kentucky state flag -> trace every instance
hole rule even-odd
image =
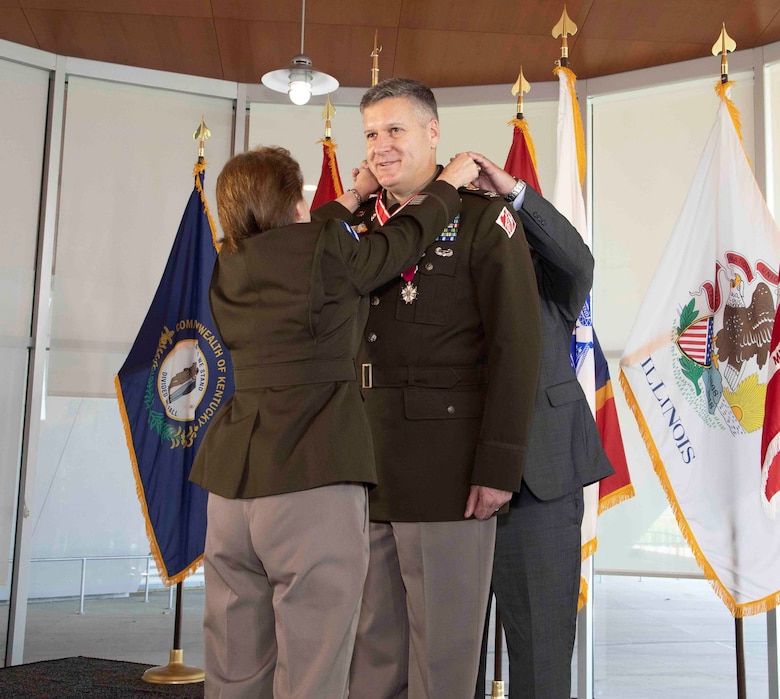
[[[194,169],[195,185],[185,210],[159,286],[128,357],[115,378],[115,386],[151,550],[164,584],[171,585],[182,581],[201,564],[205,543],[207,491],[187,481],[195,455],[210,420],[234,390],[232,366],[228,352],[222,344],[211,316],[208,300],[209,283],[217,253],[214,227],[203,192],[203,181],[206,162],[201,157]]]
[[[735,617],[761,613],[776,606],[780,600],[780,523],[769,519],[762,510],[760,454],[768,364],[777,293],[777,265],[780,260],[780,233],[766,206],[742,146],[738,113],[728,95],[731,83],[717,85],[720,102],[715,121],[684,204],[633,327],[621,361],[621,383],[677,522],[707,580]]]
[[[321,174],[316,191],[311,204],[311,209],[315,209],[324,204],[332,201],[341,196],[344,192],[339,172],[335,151],[337,147],[336,143],[329,138],[325,138],[320,141],[323,145],[323,159],[322,163]]]

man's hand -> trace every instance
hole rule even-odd
[[[496,192],[504,196],[510,193],[516,184],[516,180],[511,175],[481,154],[474,152],[468,152],[468,154],[480,168],[479,176],[472,183],[479,188]]]
[[[485,486],[472,485],[470,491],[467,501],[464,517],[468,519],[472,516],[479,520],[487,520],[506,503],[510,501],[512,494],[510,491],[499,490]]]
[[[456,188],[467,185],[475,179],[478,175],[479,169],[473,159],[466,153],[459,153],[455,157],[450,159],[450,163],[443,168],[437,179],[442,180],[447,182]]]
[[[373,173],[369,168],[366,160],[363,160],[359,168],[353,168],[352,175],[354,187],[361,196],[361,200],[365,201],[370,195],[379,189],[379,185]]]

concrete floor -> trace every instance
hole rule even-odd
[[[700,580],[599,576],[594,580],[595,676],[594,696],[605,699],[737,699],[734,620],[706,582]],[[108,599],[86,599],[83,615],[79,614],[79,599],[34,602],[29,605],[25,649],[25,663],[78,655],[166,665],[173,645],[174,613],[168,606],[170,597],[167,592],[152,592],[147,603],[142,595]],[[744,619],[744,630],[748,699],[776,699],[768,694],[766,615]],[[201,631],[204,591],[200,588],[185,588],[183,597],[181,638],[185,664],[202,668],[203,658]],[[577,696],[577,662],[575,650],[572,698]],[[8,606],[0,607],[1,628],[7,627]],[[508,679],[508,659],[503,657],[503,677]],[[493,666],[493,656],[488,658],[489,680]]]

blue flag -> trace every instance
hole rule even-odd
[[[209,308],[208,295],[210,279],[217,254],[215,232],[203,191],[205,160],[200,157],[194,171],[195,185],[185,210],[159,286],[127,359],[115,378],[115,386],[131,459],[152,553],[164,584],[171,585],[180,582],[200,566],[205,544],[207,492],[188,480],[196,452],[211,419],[233,393],[233,372],[229,354],[218,334]]]

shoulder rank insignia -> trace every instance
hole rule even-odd
[[[454,242],[457,238],[459,226],[460,214],[457,214],[455,218],[453,219],[436,239],[437,242]]]

